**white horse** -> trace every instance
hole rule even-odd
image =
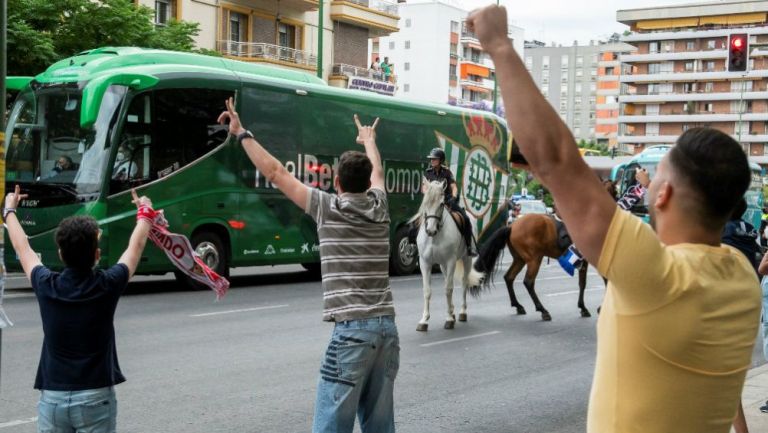
[[[461,232],[458,228],[450,212],[443,203],[444,199],[444,183],[438,181],[428,182],[424,181],[425,191],[423,200],[418,213],[411,221],[420,220],[420,226],[417,237],[417,243],[421,271],[423,279],[424,308],[422,317],[417,326],[417,331],[427,331],[430,316],[429,307],[432,292],[431,287],[431,273],[434,265],[439,264],[445,279],[445,287],[448,307],[446,321],[444,325],[444,329],[453,329],[455,324],[453,297],[454,274],[459,261],[463,268],[462,285],[463,289],[462,304],[459,316],[459,321],[467,321],[467,305],[468,277],[471,270],[471,259],[467,253],[466,245]]]

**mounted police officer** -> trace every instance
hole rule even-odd
[[[444,164],[446,157],[445,152],[440,148],[433,148],[427,157],[430,161],[430,166],[425,173],[425,177],[427,181],[440,181],[444,182],[444,191],[445,203],[451,211],[457,212],[461,214],[465,222],[462,226],[463,234],[467,247],[468,253],[472,256],[476,255],[473,239],[471,223],[466,212],[458,203],[458,189],[452,172]]]

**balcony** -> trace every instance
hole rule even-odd
[[[399,20],[397,4],[387,0],[332,0],[330,14],[332,20],[346,23],[365,28],[369,30],[369,37],[383,37],[399,31],[398,24]]]
[[[748,33],[751,35],[768,34],[768,28],[761,26],[756,27],[728,28],[709,30],[688,30],[639,33],[635,32],[621,38],[622,42],[639,42],[648,41],[671,40],[723,37],[728,36],[733,33]]]
[[[745,72],[732,72],[724,71],[702,72],[668,72],[652,74],[636,74],[622,75],[619,80],[624,83],[649,83],[672,82],[708,81],[721,80],[730,80],[742,78],[761,78],[768,77],[768,69],[762,69],[760,70],[752,70]]]
[[[745,122],[750,121],[768,121],[768,112],[756,113],[739,113],[735,112],[725,113],[715,113],[699,111],[688,114],[682,114],[682,111],[674,114],[626,115],[619,115],[619,123],[687,123],[720,122],[736,122],[740,120]]]
[[[302,12],[315,11],[319,9],[319,0],[282,0],[282,4],[290,8],[295,9]]]
[[[642,54],[621,54],[621,62],[643,63],[648,62],[684,60],[689,60],[693,59],[697,60],[724,59],[728,57],[728,51],[723,49],[715,49],[717,50],[699,51],[665,52]]]
[[[265,43],[254,43],[231,41],[218,41],[217,46],[217,50],[225,56],[239,60],[270,63],[279,65],[307,70],[315,70],[317,63],[316,56],[307,51],[298,50],[291,48]]]
[[[746,100],[757,100],[768,99],[768,91],[745,91],[743,94],[739,91],[712,93],[703,90],[698,92],[684,93],[646,94],[637,93],[635,94],[625,94],[619,96],[619,102],[624,103],[648,103],[671,102],[703,101]]]
[[[675,143],[679,135],[623,135],[618,137],[618,142],[621,143],[649,144],[668,144]],[[741,134],[740,139],[738,134],[731,134],[731,137],[735,140],[743,142],[768,142],[768,135],[760,134]]]
[[[466,79],[460,79],[460,85],[464,88],[475,91],[484,93],[493,91],[494,85],[491,80],[486,80],[478,81]]]
[[[394,79],[390,81],[385,81],[382,73],[365,67],[360,67],[344,64],[334,64],[328,81],[331,86],[367,91],[393,97],[397,89]]]

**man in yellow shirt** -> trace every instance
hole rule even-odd
[[[507,38],[507,16],[504,7],[492,6],[473,12],[466,21],[494,61],[509,125],[531,172],[549,189],[575,243],[590,263],[597,263],[599,272],[610,280],[598,324],[597,360],[587,419],[588,433],[636,432],[649,433],[727,433],[734,418],[756,336],[760,312],[760,292],[755,272],[740,251],[719,244],[723,226],[751,181],[746,154],[730,136],[714,129],[694,128],[684,133],[658,166],[647,195],[653,229],[616,205],[581,157],[572,134],[540,92]]]

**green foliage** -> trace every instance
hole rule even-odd
[[[86,50],[104,46],[133,46],[181,51],[194,51],[194,38],[199,32],[199,24],[172,20],[164,26],[154,26],[154,10],[144,6],[136,6],[132,0],[11,0],[8,5],[8,75],[34,75],[41,72],[54,62]]]

